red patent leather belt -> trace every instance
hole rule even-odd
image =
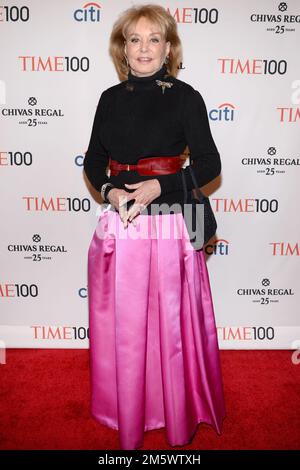
[[[119,163],[118,161],[110,159],[109,162],[110,175],[113,176],[117,175],[121,171],[129,171],[133,170],[138,172],[141,175],[160,175],[178,172],[182,166],[185,159],[185,155],[177,155],[179,156],[146,157],[138,160],[137,164],[129,164]]]

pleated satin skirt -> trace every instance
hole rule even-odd
[[[182,213],[147,215],[140,214],[136,219],[138,224],[135,228],[131,222],[125,229],[118,213],[113,210],[104,210],[100,216],[88,252],[88,280],[91,392],[91,414],[98,422],[117,430],[121,449],[137,449],[143,445],[144,431],[165,427],[167,442],[172,446],[181,446],[190,442],[200,422],[209,423],[220,435],[225,411],[221,370],[213,305],[208,272],[203,251],[195,251],[190,243]]]

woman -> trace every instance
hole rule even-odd
[[[182,212],[183,190],[180,169],[183,164],[182,153],[188,145],[200,187],[218,176],[221,169],[220,157],[211,135],[206,109],[202,96],[190,85],[176,78],[181,51],[181,45],[174,19],[159,5],[143,5],[133,7],[125,11],[114,24],[110,40],[110,52],[122,82],[103,91],[98,104],[89,145],[84,162],[85,173],[93,186],[100,191],[105,202],[88,252],[88,279],[92,400],[92,414],[97,421],[119,431],[120,447],[124,449],[136,449],[142,446],[144,431],[165,427],[167,440],[171,446],[188,444],[200,422],[210,423],[220,435],[225,409],[214,313],[208,274],[203,251],[195,251],[190,244]],[[166,238],[160,231],[163,225],[173,228]],[[184,167],[189,190],[194,186]]]

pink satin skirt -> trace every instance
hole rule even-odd
[[[135,228],[131,222],[125,229],[118,213],[113,210],[105,210],[100,216],[88,251],[88,276],[91,394],[91,414],[97,421],[119,431],[120,449],[136,449],[142,446],[144,431],[165,427],[167,440],[170,446],[181,446],[190,442],[200,422],[209,423],[220,435],[225,412],[225,407],[216,327],[208,272],[203,251],[195,251],[190,243],[182,213],[149,215],[140,214],[135,220],[139,223]]]

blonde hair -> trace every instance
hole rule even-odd
[[[128,76],[129,68],[124,53],[124,43],[129,27],[135,25],[141,17],[145,17],[152,23],[158,26],[162,32],[166,41],[170,41],[169,61],[166,65],[169,74],[175,76],[178,74],[178,67],[182,58],[182,50],[181,41],[178,35],[177,24],[173,17],[165,9],[159,5],[153,4],[145,4],[131,7],[123,12],[114,24],[110,37],[109,52],[121,81],[126,80]]]

